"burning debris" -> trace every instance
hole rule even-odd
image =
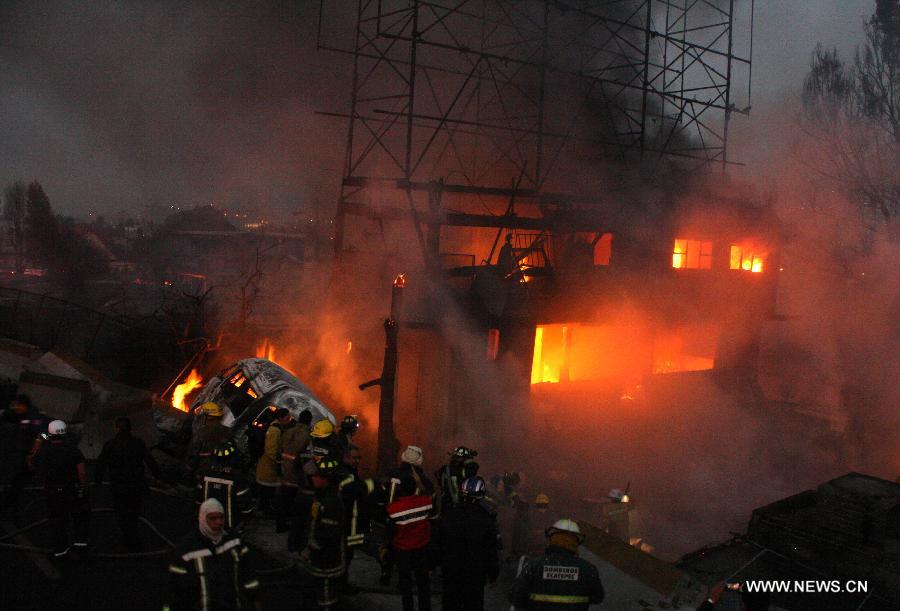
[[[196,369],[192,369],[185,381],[177,385],[173,391],[171,402],[172,407],[184,412],[188,411],[188,405],[186,401],[187,397],[199,388],[203,380]]]
[[[287,409],[295,420],[302,411],[311,411],[314,420],[327,419],[334,422],[334,417],[330,410],[313,394],[311,390],[291,373],[279,365],[269,360],[260,358],[251,358],[241,360],[225,368],[209,380],[190,405],[196,415],[203,404],[213,402],[231,411],[228,421],[238,440],[245,440],[246,428],[267,412],[282,408]],[[195,420],[195,428],[202,426],[202,419]]]

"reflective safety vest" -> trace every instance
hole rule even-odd
[[[430,526],[430,514],[432,507],[431,496],[408,496],[399,498],[388,504],[387,510],[393,533],[391,544],[394,549],[404,551],[410,551],[424,548],[428,544],[431,535]]]
[[[245,557],[249,550],[241,541],[239,537],[227,535],[216,545],[196,531],[180,543],[168,567],[171,584],[169,603],[164,609],[200,609],[204,611],[223,608],[240,609],[251,609],[259,587],[259,582],[245,564]]]
[[[546,553],[530,561],[516,579],[510,594],[510,601],[518,608],[533,610],[570,610],[587,611],[590,604],[599,604],[603,600],[604,592],[597,568],[571,551],[556,547],[549,547]]]

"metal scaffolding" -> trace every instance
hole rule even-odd
[[[492,215],[510,216],[514,201],[531,200],[551,205],[576,201],[599,202],[605,185],[589,166],[641,163],[691,172],[715,164],[727,165],[728,126],[732,113],[749,110],[749,58],[735,55],[735,0],[359,0],[354,21],[342,34],[334,25],[347,17],[345,8],[322,2],[319,25],[319,48],[350,54],[354,65],[349,112],[325,112],[348,119],[344,173],[336,220],[336,253],[344,250],[347,217],[412,218],[426,256],[435,249],[434,228],[446,223],[444,193],[464,196]],[[748,75],[737,110],[732,78],[737,66]],[[402,197],[404,205],[385,208],[385,201]],[[429,224],[429,238],[421,227]]]

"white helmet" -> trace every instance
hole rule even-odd
[[[49,423],[48,428],[48,434],[52,436],[61,436],[67,434],[67,426],[65,422],[61,420],[54,420]]]
[[[553,525],[546,530],[545,533],[548,537],[557,532],[567,532],[575,535],[580,543],[584,538],[577,523],[570,519],[561,519],[556,521]]]
[[[609,493],[608,497],[617,501],[622,501],[624,496],[623,490],[618,489],[612,489]]]

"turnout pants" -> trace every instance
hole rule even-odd
[[[398,571],[399,587],[402,597],[402,611],[415,611],[413,599],[413,580],[415,580],[418,597],[418,611],[430,611],[431,605],[430,579],[428,569],[428,557],[426,548],[408,551],[393,550],[393,558]]]
[[[295,516],[294,511],[295,502],[298,491],[298,486],[282,484],[279,488],[276,521],[276,532],[282,532],[286,531],[290,528],[290,524]]]
[[[90,510],[86,499],[76,499],[75,487],[46,488],[46,497],[50,523],[53,533],[53,553],[60,555],[66,552],[69,546],[69,524],[70,518],[74,523],[75,546],[87,546],[88,537]]]

